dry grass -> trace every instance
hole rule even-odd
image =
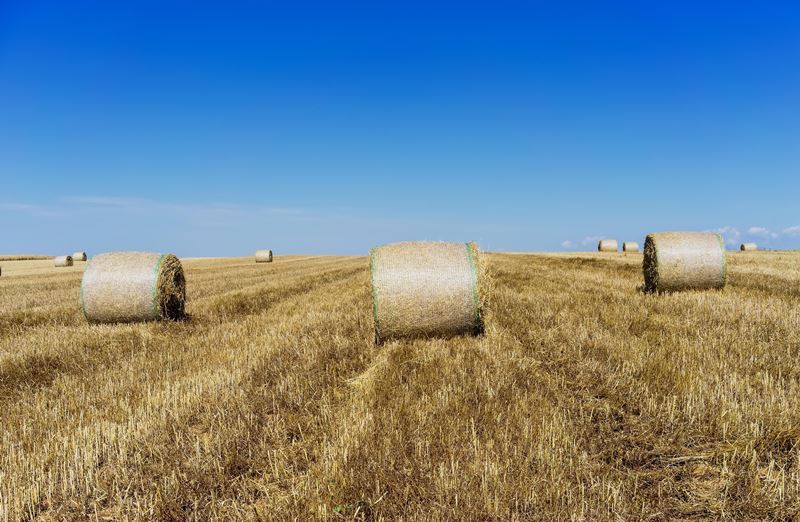
[[[54,256],[29,255],[0,255],[0,261],[14,261],[37,260],[45,260],[54,258]]]
[[[271,266],[256,266],[251,259],[185,261],[191,318],[186,322],[88,326],[81,316],[77,299],[82,267],[14,272],[0,282],[0,519],[183,520],[203,519],[554,520],[796,519],[800,513],[800,372],[795,370],[800,344],[800,253],[729,255],[729,283],[725,290],[656,296],[642,293],[641,255],[489,255],[494,287],[483,337],[373,343],[368,264],[366,258],[277,258]]]

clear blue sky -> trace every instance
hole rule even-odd
[[[373,244],[410,239],[474,240],[491,250],[587,250],[601,237],[641,241],[645,233],[662,230],[723,230],[731,244],[748,238],[775,248],[800,248],[800,4],[796,2],[613,2],[528,4],[503,2],[438,4],[382,3],[221,2],[216,7],[195,2],[0,2],[0,253],[51,253],[129,249],[170,251],[182,255],[244,255],[266,246],[280,253],[365,253]]]

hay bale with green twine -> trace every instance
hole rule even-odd
[[[756,243],[748,242],[750,243],[742,243],[740,247],[740,251],[745,252],[753,251],[757,251],[758,247]]]
[[[255,255],[256,263],[271,263],[273,260],[273,254],[272,250],[257,250]]]
[[[667,232],[648,235],[645,242],[643,264],[645,290],[649,292],[658,292],[697,289],[719,289],[725,286],[727,278],[727,269],[724,242],[720,234],[700,232]]]
[[[65,256],[58,256],[54,258],[54,267],[68,267],[73,266],[73,260],[72,256],[67,255]]]
[[[86,253],[87,252],[79,251],[81,252],[76,252],[72,255],[73,261],[83,262],[87,261],[88,257]]]
[[[640,248],[638,242],[623,242],[623,252],[628,253],[638,253]]]
[[[609,239],[604,240],[600,240],[598,244],[598,252],[612,252],[616,253],[618,250],[618,244],[617,240]]]
[[[486,279],[478,248],[474,243],[459,243],[422,241],[389,244],[374,248],[370,253],[371,276],[375,338],[378,343],[388,339],[411,338],[444,337],[466,334],[476,335],[483,331],[483,285]]]
[[[169,254],[134,252],[113,252],[94,256],[88,264],[83,276],[80,294],[80,304],[84,315],[90,323],[117,323],[162,320],[178,320],[185,316],[186,287],[184,274],[181,263],[176,256]]]

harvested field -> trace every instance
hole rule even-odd
[[[187,321],[90,326],[80,313],[78,291],[85,264],[57,270],[49,261],[4,262],[0,288],[0,520],[34,519],[149,520],[237,519],[502,520],[791,519],[800,516],[800,371],[795,371],[800,350],[800,253],[755,252],[747,256],[729,254],[726,289],[658,295],[642,293],[642,256],[488,254],[494,284],[482,337],[374,342],[368,258],[277,256],[271,265],[257,265],[247,258],[182,260],[187,280]]]
[[[48,256],[26,255],[0,255],[0,261],[15,261],[36,260],[40,260],[53,259],[53,256]]]

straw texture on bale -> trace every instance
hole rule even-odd
[[[623,245],[623,252],[630,252],[634,253],[639,252],[639,243],[635,242],[624,242]]]
[[[273,255],[272,250],[257,250],[255,255],[257,263],[269,263],[273,261]]]
[[[85,317],[89,322],[100,323],[131,322],[170,319],[177,320],[184,317],[186,296],[184,275],[181,263],[175,255],[168,254],[133,252],[115,252],[95,256],[88,264],[81,283],[80,304]]]
[[[758,249],[757,244],[755,243],[745,243],[741,244],[740,249],[742,251],[757,251]]]
[[[54,267],[66,267],[73,266],[73,260],[72,256],[66,255],[68,256],[59,256],[54,258]]]
[[[618,244],[617,240],[600,240],[598,244],[598,252],[618,252]]]
[[[78,261],[83,262],[87,261],[87,256],[86,252],[75,252],[72,256],[74,261]]]
[[[389,244],[374,248],[370,253],[370,259],[375,337],[377,343],[388,339],[426,337],[446,337],[463,334],[477,335],[483,331],[483,304],[486,278],[478,249],[474,243],[428,242],[424,241]]]
[[[724,244],[720,234],[697,232],[667,232],[648,235],[645,241],[643,267],[646,292],[656,292],[695,289],[718,289],[726,286],[727,270]]]

